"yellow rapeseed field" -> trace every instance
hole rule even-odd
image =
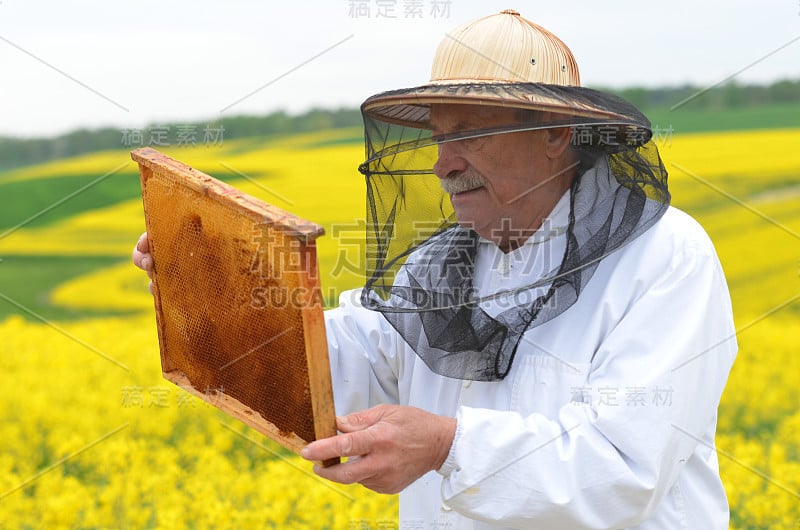
[[[21,229],[0,240],[0,255],[119,255],[119,263],[67,281],[48,294],[53,305],[105,311],[130,311],[130,315],[45,323],[11,317],[0,323],[4,351],[0,363],[4,391],[0,395],[0,528],[194,528],[397,528],[396,497],[376,495],[358,486],[344,487],[315,478],[309,464],[161,378],[157,341],[146,277],[127,263],[131,248],[143,225],[140,201],[135,200],[84,212],[50,225]],[[715,242],[731,286],[740,351],[720,407],[717,442],[721,469],[732,510],[731,528],[796,528],[800,523],[800,358],[800,159],[800,129],[674,136],[659,147],[670,173],[674,204],[692,213],[703,224]],[[334,145],[345,133],[330,131],[281,139],[255,147],[252,142],[228,142],[218,149],[172,150],[171,154],[211,174],[228,174],[235,185],[264,200],[322,224],[328,233],[319,243],[323,287],[331,293],[359,285],[359,241],[363,233],[364,185],[355,168],[364,153],[357,144]],[[127,161],[123,151],[85,156],[2,174],[0,179],[25,180],[71,174],[102,174]]]

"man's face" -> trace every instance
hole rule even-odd
[[[562,166],[554,162],[547,149],[549,132],[545,130],[499,134],[472,139],[441,143],[434,172],[441,179],[442,187],[448,192],[459,223],[473,229],[485,238],[495,241],[502,248],[516,246],[532,235],[568,187],[569,183]],[[432,134],[437,135],[520,123],[518,112],[513,109],[474,105],[432,104],[431,115]]]

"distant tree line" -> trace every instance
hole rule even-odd
[[[602,89],[618,94],[645,111],[658,108],[668,108],[688,98],[692,98],[681,107],[680,111],[705,109],[722,110],[760,105],[800,103],[800,80],[783,80],[767,85],[745,85],[732,82],[706,90],[701,87],[688,85],[679,87],[651,88]],[[343,109],[334,110],[314,109],[299,115],[290,115],[282,111],[274,112],[265,116],[238,116],[222,118],[211,122],[203,122],[161,125],[162,129],[194,130],[196,135],[202,136],[204,130],[211,128],[220,131],[226,141],[243,138],[296,133],[362,125],[359,109]],[[148,145],[148,138],[140,138],[141,143],[131,142],[131,129],[102,128],[94,130],[80,129],[52,138],[21,139],[10,137],[0,137],[0,169],[8,169],[89,152],[129,147],[134,148],[141,144]]]
[[[10,137],[0,137],[0,170],[23,166],[95,151],[134,148],[152,143],[154,148],[165,144],[155,139],[155,132],[169,133],[169,137],[163,139],[170,145],[179,145],[183,143],[174,135],[189,131],[192,135],[191,141],[182,142],[200,144],[204,142],[203,134],[213,133],[215,141],[274,135],[289,134],[361,125],[361,115],[359,109],[343,109],[333,110],[313,109],[300,115],[292,116],[283,111],[274,112],[265,116],[237,116],[221,118],[212,122],[187,122],[146,126],[141,129],[122,128],[80,129],[52,138],[23,139]]]
[[[689,85],[679,87],[657,88],[645,88],[635,87],[611,91],[626,99],[641,109],[648,110],[656,108],[669,108],[690,98],[681,108],[687,110],[722,110],[770,104],[800,103],[800,80],[782,80],[769,85],[744,85],[733,82],[726,83],[707,90],[703,88]]]

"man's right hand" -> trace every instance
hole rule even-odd
[[[132,258],[134,265],[146,272],[151,281],[149,287],[151,294],[153,293],[152,275],[153,267],[153,258],[151,252],[150,254],[148,236],[145,231],[140,237],[132,252]]]

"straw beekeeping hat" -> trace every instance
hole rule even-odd
[[[431,103],[450,103],[487,105],[547,111],[574,116],[607,120],[638,121],[619,111],[617,98],[593,90],[580,87],[580,75],[574,56],[564,42],[544,28],[524,18],[516,10],[505,11],[469,22],[455,29],[442,40],[435,54],[429,85],[381,93],[371,97],[362,104],[362,111],[367,115],[381,121],[415,127],[427,128]],[[612,101],[608,105],[605,99],[610,97]]]

